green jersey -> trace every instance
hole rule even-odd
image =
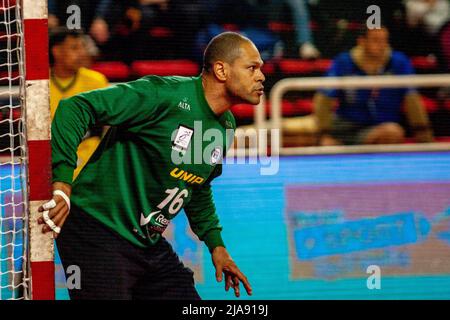
[[[150,246],[157,242],[171,220],[184,208],[192,230],[211,250],[222,244],[221,229],[213,201],[210,181],[221,174],[222,168],[221,159],[228,148],[234,135],[235,121],[230,110],[218,117],[212,110],[205,99],[201,77],[165,77],[150,76],[134,81],[84,93],[61,101],[55,115],[52,125],[52,152],[53,182],[61,181],[72,185],[71,203],[136,245],[142,247]],[[77,159],[76,150],[88,128],[95,124],[111,126],[101,143],[76,180],[71,182]]]

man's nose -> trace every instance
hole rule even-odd
[[[259,81],[264,82],[266,78],[265,77],[264,73],[260,70],[259,70],[256,80]]]

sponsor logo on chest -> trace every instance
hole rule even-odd
[[[179,125],[175,138],[172,143],[172,149],[181,152],[185,152],[188,148],[194,132],[194,130],[188,127],[181,125]]]
[[[186,97],[184,98],[178,103],[178,107],[181,109],[189,111],[191,111],[191,105],[189,103],[187,98]]]
[[[177,179],[185,181],[188,183],[193,184],[202,184],[205,180],[205,179],[192,173],[190,173],[181,169],[177,167],[170,172],[171,176]]]
[[[212,164],[210,165],[214,165],[216,164],[220,161],[221,157],[221,148],[219,147],[215,147],[213,151],[212,151],[210,163]]]

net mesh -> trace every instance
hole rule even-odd
[[[26,154],[24,123],[24,114],[22,108],[24,81],[23,50],[23,35],[20,2],[13,0],[0,0],[0,151],[0,300],[11,299],[23,299],[28,297],[27,265],[28,261],[26,254],[27,250],[27,205],[26,178],[27,172],[25,164]]]

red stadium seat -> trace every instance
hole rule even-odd
[[[450,142],[450,137],[446,136],[442,136],[438,137],[435,137],[435,142],[444,142],[446,143]],[[408,137],[406,138],[405,139],[405,143],[409,144],[416,143],[415,139],[412,137]]]
[[[239,104],[232,107],[231,110],[234,116],[239,119],[254,119],[255,106],[248,104]],[[291,116],[298,115],[302,113],[301,104],[290,102],[292,101],[284,100],[282,102],[282,112],[283,116]],[[270,107],[270,103],[266,103],[266,115],[269,116],[271,111]]]
[[[266,61],[268,62],[265,62],[262,68],[262,72],[267,76],[268,75],[272,75],[274,74],[276,69],[275,67],[275,63],[271,61]]]
[[[436,141],[439,142],[445,142],[449,143],[450,141],[450,137],[446,136],[442,136],[444,137],[436,137]]]
[[[307,114],[309,114],[313,112],[313,100],[311,99],[298,99],[295,103],[296,109],[298,113]]]
[[[284,59],[279,62],[280,71],[285,74],[305,74],[318,73],[325,74],[331,66],[333,60],[327,59],[310,60],[294,59]]]
[[[254,110],[255,106],[254,105],[246,104],[237,104],[239,105],[234,105],[231,109],[232,112],[235,117],[241,119],[253,119],[254,115]]]
[[[315,70],[316,72],[325,73],[328,71],[332,64],[332,60],[330,59],[317,59],[319,60],[314,61]]]
[[[125,80],[129,78],[131,72],[129,67],[124,63],[119,61],[110,61],[108,62],[98,62],[93,65],[92,64],[91,70],[92,69],[99,72],[103,74],[110,80]]]
[[[173,35],[173,31],[169,28],[165,27],[152,27],[149,31],[150,36],[154,38],[168,38],[172,36]]]
[[[284,60],[280,60],[279,64],[280,70],[283,74],[309,74],[314,72],[315,70],[315,65],[313,61],[309,61],[298,59],[282,59]]]
[[[347,25],[347,29],[350,30],[357,31],[362,30],[360,29],[366,25],[359,22],[353,21],[349,21]]]
[[[0,111],[0,121],[4,119],[9,119],[10,117],[10,108],[4,108],[4,109]],[[21,116],[21,108],[17,107],[12,110],[12,120],[16,120],[20,118]]]
[[[445,109],[450,111],[450,100],[446,100],[444,104]]]
[[[6,4],[4,1],[1,3],[0,4],[0,12],[5,11],[3,10],[7,8],[11,8],[14,7],[16,4],[16,0],[9,0]]]
[[[10,81],[10,79],[12,84],[18,84],[20,80],[19,77],[19,71],[15,70],[13,70],[10,75],[7,71],[0,71],[0,83],[3,85],[9,84]]]
[[[21,108],[14,108],[12,113],[13,119],[14,120],[19,119],[21,116]]]
[[[306,74],[318,72],[319,73],[324,73],[328,71],[332,64],[332,60],[328,59],[320,59],[313,61],[304,60],[300,59],[284,59],[279,61],[280,72],[287,74]],[[425,71],[432,71],[437,69],[437,61],[434,57],[422,56],[418,56],[413,58],[412,56],[411,61],[414,67],[422,72]]]
[[[18,40],[18,35],[16,34],[9,34],[9,35],[5,32],[0,32],[0,42],[7,42],[9,38],[10,43],[16,43]]]
[[[189,60],[141,60],[133,62],[131,67],[133,72],[138,76],[144,76],[149,74],[163,76],[175,75],[184,76],[193,76],[198,75],[199,71],[199,66],[195,63]]]
[[[437,61],[435,57],[431,56],[417,56],[411,58],[412,65],[413,65],[415,69],[419,69],[422,71],[431,71],[437,69]]]
[[[293,102],[288,100],[283,100],[282,103],[282,115],[285,116],[293,116],[298,115],[301,113],[300,112],[297,105]],[[269,115],[270,115],[271,111],[271,106],[269,102],[268,102],[266,106],[266,114]]]
[[[268,29],[273,32],[275,33],[288,32],[294,31],[295,29],[293,24],[277,21],[270,21],[268,24]]]
[[[310,21],[310,25],[309,25],[311,30],[314,31],[318,30],[319,28],[319,23],[318,23],[315,21]]]
[[[428,113],[431,113],[436,112],[439,106],[437,101],[433,99],[423,96],[422,97],[422,101]]]
[[[225,31],[239,32],[240,29],[238,25],[237,24],[227,23],[225,24],[222,25],[222,26]]]

